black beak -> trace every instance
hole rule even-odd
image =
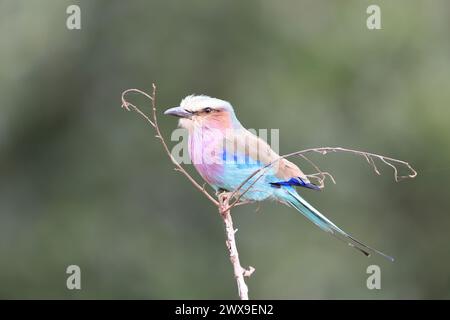
[[[166,115],[170,115],[182,118],[190,118],[192,115],[192,113],[187,111],[184,109],[180,107],[175,107],[168,109],[163,113]]]

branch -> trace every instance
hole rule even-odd
[[[255,270],[251,265],[248,270],[243,268],[240,264],[238,252],[235,239],[235,234],[237,230],[234,229],[231,214],[231,208],[253,202],[241,199],[270,168],[276,163],[282,159],[294,156],[298,156],[302,158],[306,161],[314,168],[316,172],[306,176],[315,180],[320,188],[324,188],[327,176],[334,183],[336,183],[334,177],[329,173],[321,170],[315,163],[305,156],[306,153],[316,152],[324,155],[330,152],[346,152],[356,154],[365,158],[376,174],[381,175],[375,162],[376,158],[394,169],[394,178],[396,182],[408,178],[413,178],[417,176],[417,171],[407,162],[377,154],[356,150],[339,147],[322,147],[303,150],[281,156],[272,162],[256,170],[243,181],[236,189],[231,192],[223,193],[218,195],[219,202],[205,190],[205,184],[201,185],[178,163],[172,155],[159,129],[156,110],[156,86],[152,83],[152,96],[138,89],[131,89],[125,90],[122,94],[122,107],[128,111],[132,109],[142,116],[156,131],[156,138],[159,139],[170,160],[175,166],[175,170],[180,172],[187,177],[187,179],[217,207],[224,223],[227,238],[226,243],[238,288],[239,297],[244,300],[248,300],[248,288],[245,282],[245,277],[249,277]],[[136,93],[141,94],[151,100],[152,110],[152,120],[137,107],[131,103],[127,101],[125,97],[129,93]],[[398,168],[401,164],[411,172],[406,175],[398,175]],[[234,200],[230,205],[230,199]]]
[[[363,156],[366,160],[373,168],[375,172],[379,175],[380,174],[375,163],[374,158],[380,160],[389,166],[393,168],[394,172],[394,178],[397,183],[401,180],[409,178],[414,178],[417,176],[417,172],[408,162],[381,155],[363,151],[350,149],[339,147],[321,147],[319,148],[313,148],[300,151],[285,155],[284,158],[296,155],[301,155],[305,153],[312,152],[316,152],[325,155],[329,152],[345,152],[352,153]],[[411,172],[407,175],[398,175],[398,170],[397,165],[403,165]]]
[[[282,159],[294,156],[300,156],[311,164],[317,172],[306,176],[317,180],[320,188],[323,188],[326,177],[329,177],[333,183],[336,183],[334,178],[330,173],[321,171],[317,165],[304,155],[306,153],[315,152],[324,155],[330,152],[346,152],[356,154],[364,157],[366,160],[372,167],[376,174],[381,175],[375,163],[374,159],[378,159],[395,170],[394,171],[394,178],[396,182],[409,178],[414,178],[417,176],[417,172],[408,162],[381,155],[368,152],[338,147],[320,147],[316,148],[311,148],[291,153],[281,156],[267,165],[256,170],[250,175],[231,193],[230,198],[235,198],[235,201],[230,205],[229,209],[231,209],[239,203],[240,203],[242,198],[267,171],[276,163]],[[399,175],[397,166],[402,165],[408,169],[410,173],[406,175]],[[253,178],[255,179],[244,189],[244,186]]]
[[[237,284],[239,297],[243,300],[248,300],[248,288],[243,277],[250,277],[255,270],[251,265],[248,269],[243,268],[240,264],[238,252],[235,237],[236,230],[234,228],[229,203],[229,198],[228,194],[218,194],[219,202],[205,190],[205,184],[201,185],[178,163],[171,153],[159,129],[156,110],[156,88],[155,84],[152,84],[152,96],[138,89],[131,89],[125,90],[122,94],[122,107],[128,111],[134,110],[146,120],[156,131],[156,138],[159,139],[164,149],[172,163],[175,165],[175,170],[185,175],[191,183],[215,205],[218,207],[220,213],[224,223],[227,238],[226,243],[229,254],[230,260],[233,266],[234,274]],[[137,93],[142,95],[151,100],[152,112],[152,119],[151,119],[135,105],[126,100],[126,95],[129,93]],[[247,200],[233,204],[236,205],[241,205],[249,203]]]
[[[178,171],[185,175],[191,183],[211,201],[214,205],[219,206],[219,202],[212,197],[205,189],[204,186],[200,185],[175,159],[171,153],[159,129],[156,111],[156,88],[155,84],[152,84],[152,88],[153,88],[151,96],[144,92],[138,89],[131,89],[125,90],[122,94],[122,107],[128,111],[132,109],[142,116],[155,129],[156,133],[156,138],[159,139],[164,149],[171,161],[175,166],[175,171]],[[137,107],[131,103],[127,101],[125,96],[130,92],[142,94],[146,97],[151,100],[152,110],[152,120],[143,112]]]
[[[244,277],[250,277],[255,270],[251,265],[248,269],[243,268],[240,263],[239,256],[236,244],[235,238],[235,234],[238,229],[234,229],[231,214],[229,207],[229,193],[224,193],[219,196],[219,212],[222,216],[225,227],[227,237],[226,244],[229,254],[230,260],[233,266],[234,276],[236,280],[238,288],[238,293],[241,300],[248,300],[248,288],[245,282]]]

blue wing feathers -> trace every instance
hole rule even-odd
[[[270,184],[274,187],[287,186],[299,186],[315,190],[321,190],[318,186],[309,182],[305,182],[302,178],[298,177],[294,178],[292,178],[287,181],[284,181],[274,182]]]

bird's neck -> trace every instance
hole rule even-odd
[[[214,134],[215,135],[220,134],[225,135],[226,132],[232,130],[238,130],[244,128],[236,117],[234,113],[223,112],[213,115],[202,121],[192,123],[188,128],[190,134],[197,135],[201,132],[202,135]]]

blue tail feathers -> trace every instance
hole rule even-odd
[[[373,253],[378,254],[391,261],[395,259],[377,250],[366,245],[353,237],[342,230],[312,206],[297,193],[293,187],[285,187],[285,196],[283,196],[284,200],[297,210],[303,215],[323,230],[330,233],[338,239],[346,243],[350,246],[353,247],[368,257]]]

